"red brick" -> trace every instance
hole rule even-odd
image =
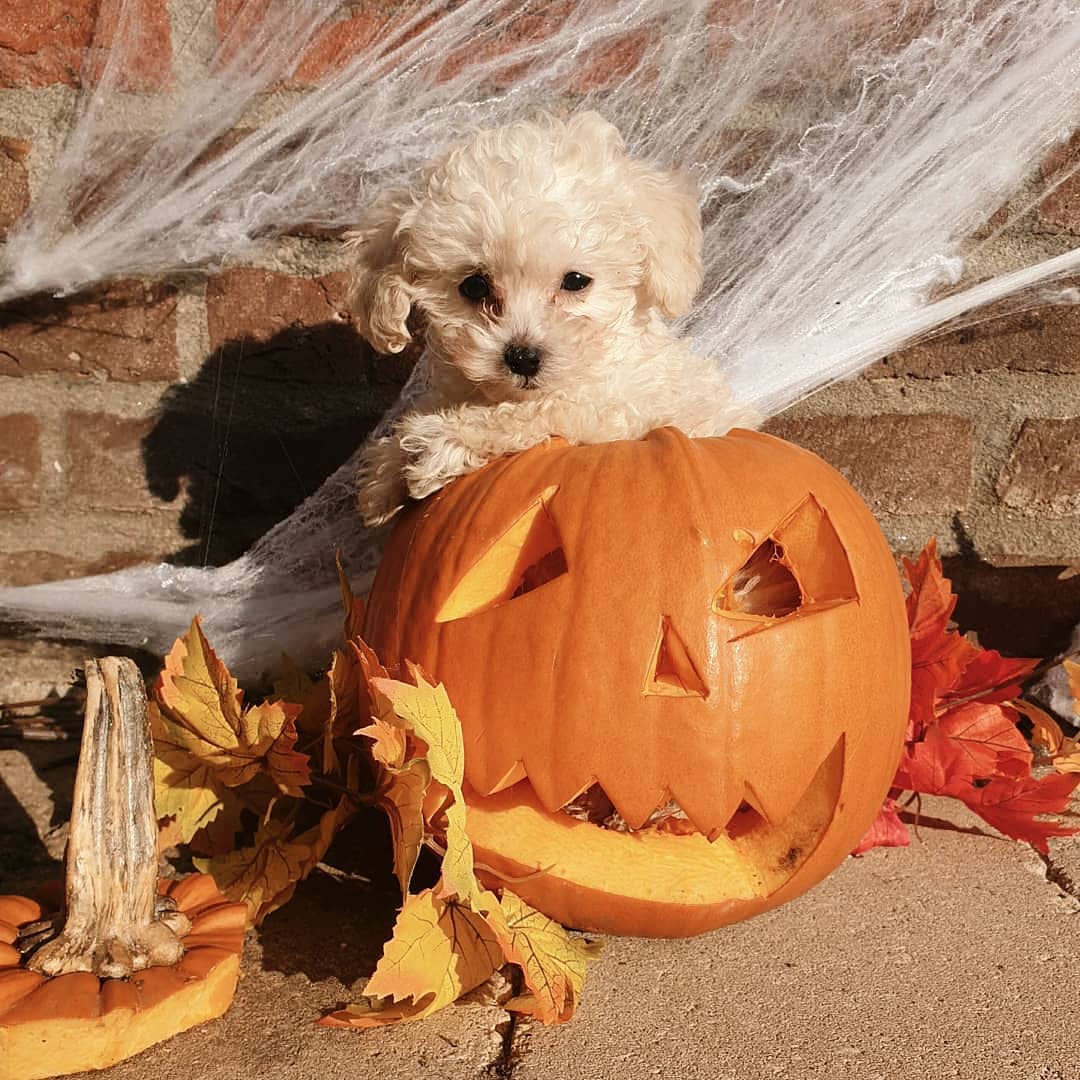
[[[769,422],[765,430],[812,450],[835,466],[853,485],[876,513],[916,513],[951,512],[966,507],[970,494],[973,453],[973,424],[964,418],[936,415],[892,415],[870,417],[828,416],[803,419],[781,417]]]
[[[30,148],[24,141],[0,136],[0,240],[10,226],[15,223],[28,206],[30,197],[28,175],[24,162]]]
[[[39,442],[39,423],[35,416],[27,414],[14,414],[0,417],[0,509],[22,509],[32,507],[37,504],[41,461]]]
[[[367,4],[352,6],[349,17],[330,23],[316,33],[298,62],[291,76],[282,82],[287,88],[305,88],[314,85],[342,68],[357,54],[381,37],[394,20],[393,10],[379,10],[379,4]],[[270,6],[270,0],[217,0],[216,19],[219,41],[223,41],[228,33],[234,42],[244,42],[250,37]],[[419,27],[414,27],[408,36],[419,34]],[[231,50],[225,49],[222,55],[229,56]]]
[[[176,289],[163,285],[148,285],[130,279],[65,300],[42,299],[9,304],[0,315],[0,375],[18,376],[45,373],[59,373],[75,377],[96,376],[123,382],[147,380],[174,381],[178,376],[176,353]]]
[[[1063,228],[1073,235],[1080,235],[1080,128],[1068,140],[1060,144],[1044,159],[1040,170],[1044,181],[1052,182],[1061,181],[1041,202],[1038,210],[1039,216],[1045,222]],[[1070,175],[1068,170],[1077,170]]]
[[[106,573],[140,563],[161,559],[163,552],[150,552],[110,551],[98,558],[91,560],[81,559],[48,551],[32,549],[23,552],[0,553],[0,586],[13,587],[36,584],[42,582],[80,577]]]
[[[143,460],[143,441],[153,427],[153,420],[124,418],[106,413],[72,412],[65,418],[66,466],[69,504],[77,507],[122,510],[139,510],[162,505],[148,493]]]
[[[1080,514],[1080,417],[1064,419],[1028,419],[1023,425],[1013,448],[1011,456],[998,481],[998,495],[1008,507],[1058,516]]]
[[[56,84],[78,86],[84,75],[96,76],[107,52],[116,46],[116,30],[122,0],[0,0],[0,87],[32,87]],[[119,89],[136,91],[167,88],[171,79],[171,44],[167,0],[137,0],[131,7],[138,34],[125,36],[120,47],[123,51],[115,56]]]
[[[340,272],[313,279],[294,277],[258,269],[242,268],[224,272],[210,279],[207,286],[208,323],[211,347],[216,350],[229,341],[246,340],[264,343],[285,331],[296,330],[328,322],[347,323],[348,315],[345,301],[348,285],[348,274]]]
[[[1067,374],[1080,372],[1080,307],[1064,306],[1031,310],[988,320],[944,335],[887,357],[868,371],[867,377],[874,378],[907,375],[923,378],[996,370],[1032,371]]]

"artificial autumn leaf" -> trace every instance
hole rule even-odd
[[[418,759],[399,769],[383,768],[376,794],[376,804],[386,812],[390,823],[393,849],[394,871],[403,895],[407,895],[411,879],[425,839],[424,799],[432,777],[426,760]]]
[[[1007,702],[1019,697],[1022,684],[1038,665],[1038,659],[1005,657],[995,650],[975,646],[976,651],[958,679],[941,692],[942,700],[952,704],[974,699],[984,704]]]
[[[914,744],[903,756],[896,778],[896,787],[928,794],[954,795],[962,799],[974,782],[1002,775],[1029,776],[1033,755],[1017,727],[1012,713],[999,705],[972,702],[950,710],[927,729],[924,739]]]
[[[499,906],[504,921],[493,923],[506,959],[521,967],[529,993],[513,998],[505,1007],[536,1017],[545,1024],[563,1023],[571,1019],[584,983],[587,963],[600,954],[600,943],[571,935],[562,925],[531,907],[509,890],[504,890]]]
[[[478,888],[474,874],[473,851],[465,830],[466,809],[461,788],[464,777],[464,746],[460,723],[443,686],[431,684],[420,670],[410,665],[409,672],[416,684],[375,676],[369,681],[377,695],[385,699],[393,713],[427,747],[425,756],[432,779],[446,788],[452,799],[443,812],[445,823],[445,849],[442,866],[442,895],[453,896],[476,903]]]
[[[265,917],[290,899],[300,878],[302,866],[308,854],[307,849],[292,844],[289,839],[290,824],[284,821],[269,821],[260,825],[252,845],[218,856],[193,861],[200,871],[211,874],[218,886],[229,900],[246,903],[249,925],[259,925]]]
[[[337,750],[337,741],[354,735],[374,717],[379,717],[381,706],[372,699],[371,680],[378,677],[387,677],[389,673],[378,660],[373,651],[361,639],[353,639],[335,651],[328,677],[330,698],[329,717],[325,726],[323,749],[323,769],[328,772],[338,771],[340,767]]]
[[[330,1014],[319,1021],[324,1026],[370,1028],[428,1016],[487,980],[504,962],[502,950],[485,918],[455,899],[437,895],[430,889],[408,896],[396,920],[392,939],[388,942],[373,976],[364,989],[365,1001]]]
[[[912,692],[908,739],[918,738],[926,724],[932,721],[934,701],[939,690],[955,683],[977,653],[979,648],[948,627],[956,603],[948,579],[944,578],[936,551],[936,542],[931,540],[915,562],[904,559],[905,574],[911,586],[907,601],[912,657]]]
[[[201,829],[211,824],[223,809],[228,789],[219,781],[209,765],[197,758],[166,743],[167,730],[155,704],[150,702],[149,710],[155,749],[154,769],[155,781],[155,811],[159,819],[171,818],[170,835],[175,837],[177,842],[186,843]]]
[[[1044,850],[1048,837],[1075,832],[1057,823],[1036,820],[1042,815],[1060,813],[1068,803],[1068,795],[1080,782],[1080,757],[1076,763],[1077,777],[1031,778],[1033,755],[1017,726],[1020,714],[1032,719],[1038,735],[1054,743],[1056,726],[1041,711],[1018,700],[1022,682],[1038,664],[1036,660],[1006,658],[965,638],[948,625],[957,602],[931,541],[915,563],[905,560],[905,571],[912,588],[907,600],[912,649],[912,700],[905,746],[893,788],[956,797],[1000,831]],[[905,828],[888,803],[856,851],[897,841]],[[1056,751],[1053,763],[1060,773],[1073,771],[1068,746],[1064,755]]]
[[[240,688],[205,639],[197,616],[187,634],[176,641],[153,688],[160,722],[155,731],[155,752],[189,788],[197,781],[202,787],[238,787],[261,773],[269,776],[283,794],[299,795],[310,779],[307,756],[295,750],[298,707],[281,701],[269,702],[244,711]]]
[[[229,899],[247,904],[249,924],[257,926],[271,913],[285,904],[292,896],[299,881],[308,876],[325,854],[336,831],[350,815],[344,798],[337,806],[325,812],[315,826],[296,836],[289,835],[292,826],[287,821],[275,820],[264,821],[259,827],[252,845],[223,855],[194,860],[197,869],[212,875],[218,886]]]
[[[321,735],[328,721],[330,710],[330,687],[328,677],[314,680],[287,656],[282,655],[282,672],[273,684],[273,695],[275,699],[295,704],[301,709],[296,719],[296,727],[299,732],[310,736]]]
[[[861,841],[850,854],[857,856],[876,847],[906,847],[910,845],[910,835],[906,826],[900,818],[897,810],[895,797],[888,797]]]
[[[1027,701],[1015,700],[1010,705],[1032,723],[1032,743],[1047,757],[1053,757],[1061,751],[1065,738],[1061,727],[1055,719],[1043,709]]]
[[[359,638],[363,629],[365,609],[363,601],[355,597],[345,571],[339,550],[335,557],[345,614],[344,631],[344,639],[348,641]]]
[[[405,729],[377,718],[372,724],[359,730],[359,734],[372,740],[372,756],[378,764],[375,804],[387,813],[391,828],[395,875],[404,896],[408,894],[409,884],[425,838],[425,799],[431,780],[430,767],[422,757],[406,761],[408,738]]]
[[[1031,777],[999,778],[976,790],[962,801],[1000,832],[1014,839],[1027,842],[1044,854],[1048,853],[1049,838],[1073,835],[1077,830],[1055,821],[1041,821],[1036,818],[1046,815],[1059,815],[1067,810],[1072,794],[1080,780],[1080,775],[1054,774],[1038,779]]]

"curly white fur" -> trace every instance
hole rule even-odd
[[[701,283],[701,224],[697,200],[687,180],[626,156],[619,131],[595,112],[582,112],[565,121],[550,117],[479,133],[427,168],[415,188],[391,192],[378,200],[356,234],[359,259],[352,300],[362,334],[380,352],[400,352],[411,340],[410,325],[421,324],[425,348],[420,361],[428,388],[395,422],[388,436],[371,441],[362,455],[359,506],[368,525],[393,517],[409,496],[419,499],[496,457],[528,448],[556,435],[576,444],[640,437],[656,426],[672,425],[692,436],[717,435],[760,418],[734,403],[715,363],[694,353],[665,320],[686,314]],[[536,372],[513,371],[506,350],[513,346],[538,350]],[[480,275],[489,293],[478,301],[461,294],[462,281]],[[584,275],[590,283],[576,291],[562,287],[567,274]]]

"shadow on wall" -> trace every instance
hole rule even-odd
[[[191,543],[173,554],[171,562],[216,566],[238,557],[274,524],[285,517],[351,455],[397,396],[407,376],[411,361],[400,357],[376,357],[351,326],[337,321],[306,327],[290,327],[265,340],[231,340],[207,358],[195,380],[171,388],[163,398],[157,421],[142,445],[148,488],[157,496],[168,501],[185,494],[179,527]]]
[[[1080,574],[1062,580],[1063,566],[1043,566],[999,568],[986,563],[971,554],[943,559],[944,573],[951,579],[958,598],[954,618],[962,629],[977,631],[981,645],[1000,650],[1008,655],[1047,658],[1055,656],[1067,647],[1074,627],[1080,620]]]

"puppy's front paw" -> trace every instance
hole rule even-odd
[[[383,524],[397,514],[402,508],[408,496],[404,476],[405,457],[396,439],[388,438],[369,444],[362,453],[357,477],[358,491],[357,504],[364,524],[371,527]]]
[[[455,479],[486,465],[487,458],[481,453],[465,444],[459,437],[453,424],[438,414],[419,414],[407,418],[400,424],[400,444],[408,459],[404,467],[404,477],[409,496],[421,500]]]

